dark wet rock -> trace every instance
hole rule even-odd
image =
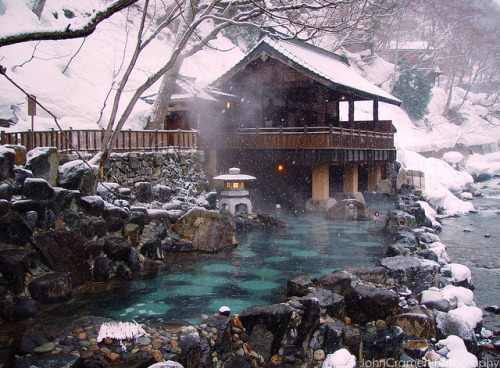
[[[58,167],[60,160],[60,156],[58,150],[54,147],[37,147],[26,154],[26,163],[25,168],[32,171],[34,178],[43,178],[52,186],[56,186],[58,174]]]
[[[161,242],[158,238],[154,240],[150,241],[143,245],[140,250],[140,253],[149,258],[155,260],[163,260],[164,258],[163,247]]]
[[[36,348],[40,346],[49,342],[48,338],[44,331],[36,329],[29,328],[22,334],[19,350],[21,354],[33,354]]]
[[[94,260],[93,269],[93,276],[94,280],[99,281],[107,281],[113,277],[113,273],[112,262],[109,258],[102,256],[98,257]]]
[[[116,264],[115,274],[119,279],[128,280],[132,280],[133,276],[132,272],[128,266],[124,263],[120,262]]]
[[[64,164],[59,167],[58,185],[69,190],[77,190],[81,192],[82,196],[94,196],[97,192],[98,167],[84,162],[81,160],[75,160]]]
[[[342,348],[343,342],[343,325],[341,320],[336,319],[332,322],[325,322],[324,345],[324,350],[326,354],[330,354]]]
[[[387,233],[392,234],[404,228],[408,228],[413,229],[417,227],[416,221],[414,216],[407,213],[407,212],[399,210],[388,211],[387,217],[386,224],[384,229]]]
[[[12,214],[9,216],[4,216],[0,217],[0,241],[17,246],[22,246],[26,244],[30,239],[33,232],[33,229],[27,221],[18,214]]]
[[[487,173],[481,173],[479,174],[473,174],[473,178],[475,183],[485,182],[492,179],[493,176],[491,174]]]
[[[410,213],[410,214],[414,216],[417,224],[417,226],[422,227],[422,226],[432,228],[432,222],[426,215],[424,208],[421,207],[420,204],[415,204],[411,206],[406,210]]]
[[[0,216],[5,216],[3,215],[7,214],[10,209],[10,203],[9,201],[4,199],[0,199]]]
[[[2,249],[0,252],[0,269],[4,279],[8,282],[8,287],[13,293],[18,294],[22,292],[24,288],[24,281],[25,275],[34,263],[34,253],[26,250],[16,249]]]
[[[296,348],[300,348],[306,339],[314,330],[319,323],[320,311],[320,306],[318,300],[315,298],[303,298],[299,301],[304,307],[304,311],[302,315],[301,321],[299,325],[296,329],[296,336],[293,342],[293,344]]]
[[[425,249],[417,253],[418,256],[424,259],[430,260],[435,262],[439,262],[439,258],[437,254],[433,251],[429,249]]]
[[[141,271],[142,266],[141,268],[142,263],[140,259],[137,251],[133,248],[132,248],[126,261],[125,262],[132,272],[136,273]]]
[[[3,200],[10,201],[12,197],[13,193],[12,186],[8,183],[3,183],[1,184],[0,185],[0,199]]]
[[[58,354],[47,354],[32,356],[19,357],[15,357],[4,365],[4,368],[30,368],[34,367],[55,368],[82,368],[82,358],[77,354],[69,354],[62,353]]]
[[[104,208],[103,212],[103,216],[107,223],[107,230],[110,232],[115,232],[120,231],[128,220],[129,216],[128,211],[123,208],[109,205]]]
[[[447,312],[457,307],[457,299],[454,297],[448,297],[444,296],[442,292],[437,288],[433,287],[423,291],[421,295],[421,301],[420,299],[421,304],[425,306],[430,309],[435,309],[439,311]]]
[[[353,280],[353,276],[349,273],[340,269],[339,271],[334,271],[333,273],[324,275],[319,279],[319,282],[322,287],[335,293],[345,296],[349,294],[352,290],[351,284]]]
[[[231,332],[231,320],[228,316],[222,315],[212,315],[206,320],[207,326],[213,327],[217,329],[217,338],[215,341],[214,350],[219,354],[223,354],[231,351],[231,343],[232,339]]]
[[[39,219],[42,219],[47,208],[48,202],[44,200],[39,200],[28,199],[24,200],[20,200],[16,201],[11,204],[11,209],[21,214],[25,214],[28,212],[33,211],[37,213]]]
[[[103,250],[106,255],[113,260],[118,261],[124,261],[126,262],[129,258],[132,249],[132,245],[129,240],[117,237],[113,237],[105,239],[104,243]]]
[[[322,288],[317,288],[311,292],[306,295],[305,299],[311,299],[313,298],[318,300],[318,303],[321,308],[326,310],[326,313],[333,318],[344,318],[346,311],[346,303],[344,297],[329,290]],[[303,299],[297,299],[301,304]]]
[[[98,257],[103,249],[103,241],[99,240],[90,240],[92,241],[87,241],[85,244],[85,248],[90,258],[94,258]]]
[[[164,252],[171,253],[193,252],[197,250],[192,243],[184,241],[175,241],[171,242],[163,242],[162,245],[162,249]]]
[[[14,194],[21,194],[24,187],[24,183],[27,178],[33,178],[33,173],[29,170],[24,169],[26,168],[16,166],[15,168],[14,166],[12,189]]]
[[[253,368],[252,361],[249,357],[245,356],[236,356],[229,358],[222,366],[222,368]]]
[[[40,200],[48,200],[52,198],[54,194],[54,190],[50,184],[44,179],[40,178],[26,178],[24,184],[24,188],[23,192],[26,197],[31,199]]]
[[[151,188],[151,193],[152,199],[161,203],[165,203],[170,202],[171,198],[171,190],[169,187],[162,185],[156,185]]]
[[[82,220],[78,212],[68,212],[62,214],[62,221],[68,226],[69,230],[73,231],[77,233],[80,233],[81,228],[82,224]]]
[[[78,211],[81,197],[81,193],[76,190],[70,190],[58,187],[54,188],[54,194],[52,203],[54,210],[58,212],[65,211]]]
[[[256,324],[252,330],[249,334],[247,343],[253,350],[266,359],[268,359],[272,356],[271,350],[275,337],[273,332],[269,331],[265,324]],[[294,350],[298,348],[295,344],[292,344]]]
[[[495,314],[500,314],[500,307],[496,305],[492,305],[494,306],[488,306],[484,309],[487,311]]]
[[[372,332],[369,327],[363,337],[363,346],[366,359],[371,361],[386,358],[392,358],[397,357],[403,343],[404,335],[403,330],[397,326],[391,326],[393,327],[377,329],[376,327]]]
[[[407,286],[415,295],[417,295],[424,290],[436,285],[440,268],[439,264],[431,261],[423,261],[414,257],[397,256],[393,257],[388,257],[381,260],[380,265],[388,269],[388,276],[394,279],[396,284]]]
[[[371,321],[387,318],[391,314],[393,309],[397,307],[399,303],[399,296],[392,290],[377,287],[370,285],[359,285],[354,288],[352,293],[346,297],[347,310],[346,311],[347,315],[352,318],[353,321],[360,324],[364,324]]]
[[[182,351],[179,355],[178,358],[179,363],[185,368],[197,368],[200,361],[202,357],[201,345],[201,341],[200,336],[197,330],[194,327],[190,326],[183,329],[180,334],[179,339],[179,346]]]
[[[401,244],[405,244],[406,247],[411,250],[415,250],[419,245],[416,234],[412,231],[409,229],[404,229],[391,234],[392,239],[396,242],[400,242]]]
[[[40,303],[30,298],[26,297],[15,296],[12,301],[4,305],[1,310],[1,314],[4,319],[10,321],[21,321],[33,316],[39,312],[40,308]]]
[[[77,234],[73,232],[63,231],[50,231],[36,236],[36,246],[41,253],[46,264],[53,270],[57,272],[70,272],[72,281],[75,286],[91,279],[91,266],[87,260],[88,256],[83,239]]]
[[[400,327],[406,336],[428,339],[435,336],[436,331],[435,329],[434,316],[429,312],[419,306],[416,306],[410,311],[393,316],[390,321],[390,324]]]
[[[13,177],[13,172],[15,157],[15,150],[2,146],[0,149],[0,181],[4,181],[8,179]]]
[[[402,256],[406,256],[410,254],[410,253],[409,249],[405,246],[408,245],[404,242],[396,242],[398,243],[391,244],[387,247],[386,254],[387,257]]]
[[[118,183],[106,182],[99,182],[97,186],[96,193],[101,197],[107,202],[109,203],[113,203],[116,199],[120,198],[120,192],[121,188],[119,184]]]
[[[132,207],[128,215],[128,222],[131,223],[139,225],[143,227],[148,224],[150,220],[149,219],[147,212],[148,211],[144,208]]]
[[[80,205],[88,214],[99,217],[102,213],[104,209],[104,200],[100,197],[96,195],[91,195],[93,196],[82,196],[80,199]]]
[[[48,209],[44,212],[41,224],[41,228],[46,231],[56,228],[56,224],[57,220],[55,213],[50,209]]]
[[[231,215],[224,215],[217,211],[210,211],[197,207],[190,210],[175,223],[173,230],[184,239],[192,243],[198,251],[207,252],[216,252],[223,249],[234,246],[237,244],[234,232],[234,222]]]
[[[355,326],[349,325],[345,325],[343,329],[343,345],[346,346],[351,353],[356,356],[359,356],[361,348],[362,338],[363,334],[360,328]]]
[[[105,220],[98,218],[90,218],[82,220],[81,225],[81,233],[84,238],[91,240],[99,239],[105,236],[107,232],[108,224]]]
[[[309,292],[308,288],[313,287],[318,281],[315,277],[304,275],[303,276],[299,276],[287,282],[286,294],[290,296],[304,296]]]
[[[71,276],[69,272],[55,272],[46,274],[35,279],[28,284],[28,288],[33,298],[34,299],[42,303],[53,303],[66,301],[71,297],[72,285],[71,280]]]
[[[38,217],[38,213],[35,211],[28,211],[25,215],[24,217],[26,221],[26,222],[33,231],[37,225],[39,216]]]
[[[136,182],[134,186],[134,191],[136,194],[136,200],[141,203],[148,203],[152,202],[153,196],[152,191],[152,187],[151,183],[147,182]]]
[[[270,354],[273,355],[277,353],[279,349],[281,341],[291,320],[291,318],[293,311],[288,305],[282,304],[271,304],[273,305],[259,306],[248,308],[241,312],[239,318],[243,325],[247,330],[249,334],[257,324],[263,324],[274,336],[270,351]]]
[[[345,271],[365,282],[368,282],[377,284],[381,284],[385,283],[387,275],[387,269],[383,267],[356,267],[358,268],[346,267]]]

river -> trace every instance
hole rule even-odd
[[[439,235],[442,241],[447,247],[447,251],[453,263],[459,263],[468,266],[471,270],[475,287],[474,293],[477,306],[483,308],[494,305],[500,305],[500,179],[494,179],[478,184],[478,188],[483,195],[472,199],[477,212],[455,217],[442,219],[443,229]],[[484,322],[486,327],[500,330],[500,316],[486,313]]]

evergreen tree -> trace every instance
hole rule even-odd
[[[408,65],[408,62],[402,62],[400,70],[402,70],[398,79],[393,89],[392,94],[402,100],[402,104],[401,107],[407,112],[411,119],[418,120],[424,117],[428,112],[428,105],[432,96],[431,92],[432,86],[427,79],[422,71]]]

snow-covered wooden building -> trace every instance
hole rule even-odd
[[[395,130],[391,121],[379,120],[379,102],[398,105],[402,102],[370,82],[353,69],[346,58],[306,43],[265,37],[238,63],[210,85],[225,93],[218,108],[223,114],[216,113],[205,121],[199,119],[200,145],[206,154],[210,174],[216,174],[235,166],[257,177],[259,193],[272,203],[288,203],[291,198],[304,203],[306,199],[326,200],[337,192],[373,191],[379,181],[385,178],[388,165],[395,159],[394,136]],[[356,110],[359,101],[369,106],[370,114],[369,119],[358,120]]]

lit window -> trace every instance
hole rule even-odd
[[[284,165],[282,164],[278,164],[277,167],[277,171],[280,173],[284,171]]]
[[[230,109],[231,107],[231,102],[229,101],[227,102],[226,103],[226,109]]]
[[[230,189],[231,187],[231,183],[230,182],[226,182],[226,188]]]
[[[238,189],[239,187],[239,183],[237,182],[232,182],[232,188],[234,189]]]

